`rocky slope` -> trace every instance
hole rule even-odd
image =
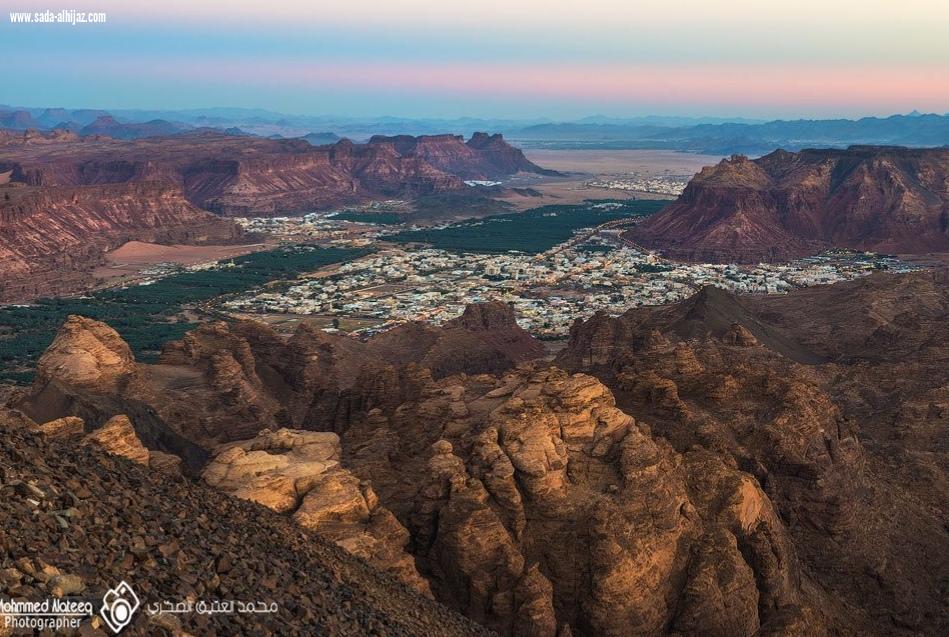
[[[924,252],[949,250],[949,149],[917,149],[859,146],[843,150],[804,150],[794,154],[779,150],[753,161],[739,155],[703,170],[692,179],[680,198],[661,213],[630,230],[628,237],[645,246],[658,249],[672,258],[722,262],[779,261],[814,253],[832,246],[884,252]]]
[[[124,634],[173,636],[254,634],[259,635],[487,635],[487,631],[449,611],[266,508],[182,479],[173,479],[121,457],[106,454],[92,445],[80,445],[71,437],[53,437],[31,432],[23,418],[6,412],[0,416],[0,513],[4,523],[0,541],[0,597],[31,600],[69,596],[94,602],[96,610],[105,591],[124,580],[131,585],[143,604]],[[274,614],[203,614],[150,615],[148,604],[187,600],[276,601],[279,610]],[[98,617],[84,620],[80,634],[103,636],[111,634]]]

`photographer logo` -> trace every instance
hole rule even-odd
[[[100,616],[114,633],[119,634],[131,621],[133,616],[140,604],[139,600],[133,589],[123,580],[116,588],[108,590],[103,597],[103,604],[100,612]]]

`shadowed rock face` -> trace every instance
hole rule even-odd
[[[304,325],[287,341],[263,324],[249,321],[205,324],[179,341],[167,344],[158,365],[136,364],[127,345],[115,331],[100,322],[80,317],[70,317],[38,364],[37,379],[22,407],[36,420],[43,422],[68,415],[80,416],[96,427],[115,414],[129,414],[147,445],[181,454],[181,445],[172,440],[158,441],[167,432],[209,450],[219,443],[251,438],[262,429],[292,428],[344,431],[355,415],[383,405],[398,404],[415,393],[418,379],[460,373],[501,372],[544,353],[541,344],[515,324],[512,309],[503,303],[469,307],[464,316],[441,327],[410,323],[377,336],[365,343],[340,335],[331,335]],[[192,453],[185,463],[198,468],[204,456]]]
[[[734,298],[722,291],[707,292],[672,306],[634,309],[617,318],[597,317],[574,327],[570,343],[556,362],[570,369],[594,374],[612,388],[622,409],[647,422],[680,453],[702,447],[756,477],[786,526],[805,574],[828,594],[828,608],[851,618],[854,630],[877,634],[937,634],[945,627],[946,607],[938,584],[949,568],[945,557],[949,542],[944,524],[947,487],[945,438],[949,350],[944,334],[949,308],[945,270],[908,275],[883,275],[776,296]],[[833,599],[842,601],[850,610],[842,610]]]
[[[895,147],[852,147],[846,150],[805,150],[794,154],[780,150],[753,161],[739,155],[703,170],[693,178],[679,199],[660,213],[629,231],[629,237],[645,246],[658,249],[671,257],[700,261],[731,262],[779,261],[810,254],[832,246],[887,252],[924,252],[949,250],[949,196],[945,186],[949,173],[949,149],[910,149]]]

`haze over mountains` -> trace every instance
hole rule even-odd
[[[330,143],[334,136],[364,141],[374,135],[470,134],[484,130],[498,131],[522,145],[551,148],[663,149],[713,154],[764,154],[779,147],[791,151],[811,147],[844,147],[856,144],[883,144],[916,147],[949,145],[949,115],[916,113],[855,119],[781,120],[769,121],[740,118],[649,116],[622,118],[592,116],[573,121],[525,120],[486,118],[441,119],[384,117],[368,118],[287,115],[260,109],[209,108],[177,111],[111,110],[12,107],[0,105],[0,127],[16,130],[66,128],[82,135],[103,134],[123,139],[183,133],[207,128],[266,136],[297,137],[310,136],[311,143]]]

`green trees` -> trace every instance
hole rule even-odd
[[[524,212],[498,215],[460,223],[444,228],[400,232],[386,237],[389,241],[409,243],[427,243],[438,249],[472,252],[497,252],[518,251],[530,254],[543,252],[558,244],[568,240],[576,230],[595,226],[614,220],[638,216],[648,216],[661,210],[668,202],[649,200],[631,200],[619,202],[607,202],[615,205],[607,207],[598,207],[598,201],[574,205],[549,205]]]
[[[177,339],[193,328],[195,324],[174,319],[183,307],[207,301],[221,296],[245,291],[272,281],[295,278],[300,274],[334,263],[352,260],[367,254],[365,249],[318,248],[311,246],[294,246],[271,251],[254,253],[233,259],[233,266],[174,274],[151,284],[98,292],[88,297],[43,299],[30,306],[0,306],[0,378],[17,382],[30,382],[33,373],[22,370],[31,367],[51,342],[60,326],[69,314],[77,314],[105,322],[117,330],[129,344],[137,358],[147,360],[156,356],[165,342]]]

